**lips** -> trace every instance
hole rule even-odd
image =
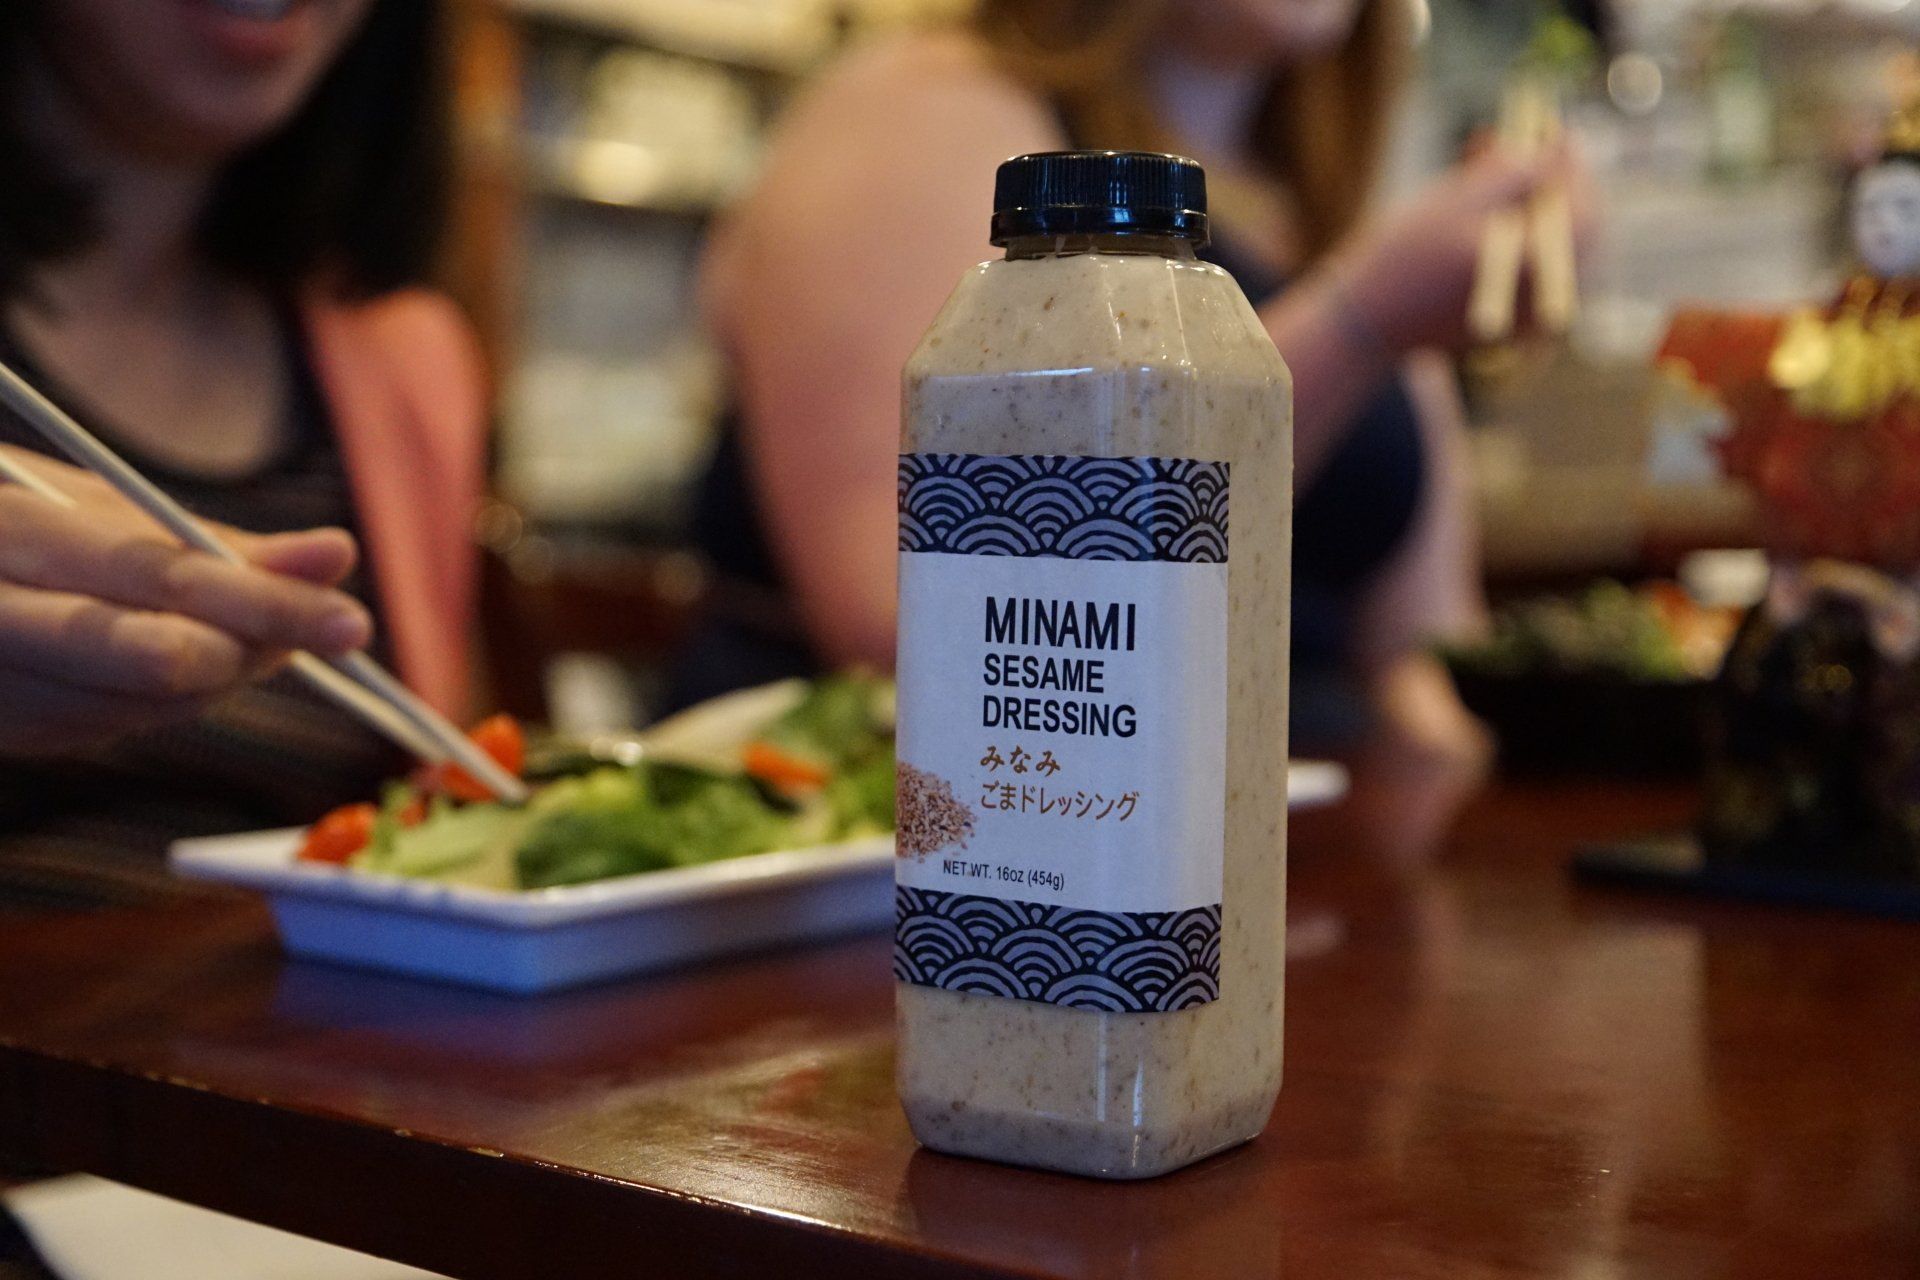
[[[180,10],[189,25],[223,61],[238,67],[259,68],[276,64],[297,52],[312,34],[314,7],[308,0],[179,0]]]

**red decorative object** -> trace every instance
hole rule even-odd
[[[1785,329],[1785,317],[1766,314],[1692,311],[1676,316],[1659,358],[1684,365],[1694,381],[1716,394],[1730,412],[1731,430],[1716,443],[1726,474],[1749,485],[1760,501],[1765,518],[1761,532],[1766,548],[1777,556],[1794,560],[1821,557],[1868,564],[1900,577],[1920,569],[1920,401],[1902,395],[1885,408],[1853,420],[1805,415],[1769,374],[1769,361]],[[1874,306],[1881,284],[1856,280],[1843,304],[1856,310]],[[1920,313],[1920,305],[1909,302],[1899,306],[1902,318]],[[1838,299],[1822,314],[1837,317],[1843,303]]]

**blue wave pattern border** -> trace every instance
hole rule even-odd
[[[903,887],[896,888],[895,978],[908,984],[1106,1012],[1166,1012],[1200,1006],[1218,1000],[1221,941],[1221,906],[1164,912],[1110,913]]]
[[[1229,463],[1141,457],[1111,458],[914,453],[900,455],[899,467],[900,551],[1102,560],[1222,563],[1228,559]]]

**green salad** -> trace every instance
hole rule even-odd
[[[1675,583],[1655,581],[1633,588],[1611,581],[1600,581],[1576,596],[1546,596],[1505,605],[1494,615],[1491,633],[1479,642],[1442,648],[1441,655],[1458,672],[1489,676],[1590,675],[1647,683],[1703,679],[1717,670],[1740,616],[1737,611],[1698,605]]]
[[[391,784],[366,825],[365,843],[344,860],[352,867],[375,873],[446,880],[502,888],[539,889],[886,833],[894,827],[892,683],[876,677],[849,673],[808,682],[778,713],[751,723],[723,715],[711,729],[664,735],[657,750],[645,736],[632,758],[616,763],[582,750],[558,753],[526,770],[536,790],[525,805],[460,800],[419,781]]]

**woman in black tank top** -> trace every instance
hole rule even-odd
[[[710,313],[735,369],[736,403],[700,505],[697,536],[731,584],[790,605],[783,627],[721,613],[678,674],[682,699],[825,664],[890,662],[893,480],[899,368],[959,273],[986,254],[984,204],[995,165],[1009,154],[1078,145],[1185,150],[1218,177],[1215,257],[1252,298],[1296,376],[1295,740],[1300,751],[1344,750],[1373,735],[1477,766],[1487,745],[1427,648],[1433,638],[1478,624],[1481,610],[1458,437],[1458,406],[1428,349],[1464,345],[1465,299],[1483,221],[1561,171],[1559,158],[1526,166],[1492,153],[1440,179],[1399,217],[1368,223],[1360,215],[1384,130],[1402,7],[1387,0],[1295,6],[1284,1],[987,0],[971,28],[910,38],[858,54],[811,89],[790,111],[758,191],[724,224],[709,252],[705,282]],[[1293,251],[1264,256],[1250,251],[1284,226]]]
[[[285,672],[238,688],[196,717],[54,756],[17,758],[0,767],[0,900],[49,904],[151,890],[158,876],[157,845],[183,837],[302,824],[340,797],[367,796],[406,762],[390,743]],[[337,527],[359,539],[359,520],[325,400],[321,394],[295,316],[281,311],[286,387],[284,443],[259,465],[219,478],[193,474],[146,456],[35,360],[5,328],[0,326],[0,357],[172,495],[201,517],[262,534]],[[29,426],[0,408],[0,445],[44,453],[48,448]],[[338,587],[379,617],[365,553]],[[373,651],[385,661],[380,630]]]
[[[1413,403],[1403,385],[1394,379],[1352,419],[1312,483],[1296,496],[1292,628],[1292,733],[1305,750],[1339,749],[1363,737],[1370,726],[1364,697],[1351,672],[1359,608],[1368,585],[1397,552],[1412,528],[1428,465]],[[723,603],[676,665],[672,699],[676,709],[737,687],[817,672],[824,664],[789,612],[764,606],[750,613],[729,611]],[[703,479],[694,519],[695,540],[730,587],[729,600],[747,595],[772,605],[785,591],[747,473],[737,409],[723,419],[720,443]],[[1256,308],[1277,296],[1286,285],[1271,271],[1234,253],[1231,244],[1218,240],[1200,256],[1230,271]]]
[[[0,4],[0,356],[203,518],[276,538],[243,541],[244,569],[183,550],[93,479],[52,460],[31,428],[0,410],[0,446],[80,503],[67,511],[20,487],[0,487],[0,912],[125,898],[163,889],[165,846],[177,837],[299,823],[368,791],[402,762],[357,722],[270,669],[289,648],[338,654],[380,635],[366,562],[354,563],[359,523],[332,420],[296,316],[295,298],[367,299],[425,279],[440,224],[443,152],[437,3],[432,0],[348,0],[278,9],[178,0],[163,18],[128,0]]]

